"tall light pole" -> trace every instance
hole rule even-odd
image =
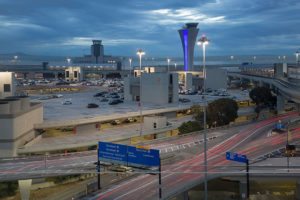
[[[139,102],[140,118],[140,137],[142,134],[142,127],[143,129],[142,120],[142,56],[146,54],[145,53],[142,49],[139,49],[137,52],[138,57],[139,56],[140,72],[140,86],[139,90],[140,90],[139,98]]]
[[[130,77],[132,73],[132,58],[129,58],[130,70]]]
[[[169,72],[169,67],[171,59],[169,58],[167,59],[168,67],[167,72]]]
[[[176,72],[177,70],[177,63],[174,63],[175,69]]]
[[[205,95],[203,95],[204,105],[203,119],[204,133],[204,167],[205,175],[204,188],[205,192],[204,193],[204,199],[207,200],[208,196],[207,191],[207,170],[208,172],[207,165],[207,144],[206,121],[206,100]],[[206,67],[205,65],[206,59],[205,61],[206,51],[206,45],[208,45],[209,41],[207,37],[205,35],[201,35],[203,36],[198,40],[197,44],[200,46],[202,46],[203,54],[203,91],[205,92],[206,71]]]

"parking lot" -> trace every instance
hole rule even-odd
[[[113,114],[122,114],[130,112],[134,112],[139,111],[138,102],[127,102],[121,103],[114,105],[109,105],[109,102],[101,102],[102,97],[94,97],[95,94],[103,90],[103,88],[93,87],[86,91],[71,93],[65,93],[62,97],[58,98],[54,98],[42,100],[37,99],[43,96],[39,95],[40,96],[34,96],[31,98],[35,101],[43,102],[44,106],[44,120],[49,120],[54,121],[61,120],[85,118],[89,118],[101,115],[105,116]],[[182,103],[181,102],[170,104],[163,105],[153,104],[143,104],[143,110],[147,110],[163,108],[181,107],[182,106],[191,105],[203,102],[202,95],[179,95],[179,98],[185,98],[190,100],[190,102]],[[227,98],[233,98],[233,97],[237,100],[242,100],[249,99],[248,94],[244,92],[237,90],[227,91],[231,95]],[[206,99],[210,101],[223,97],[217,96],[206,95]],[[87,104],[94,103],[100,106],[97,108],[87,108]],[[62,104],[66,101],[71,101],[73,104],[66,105]]]

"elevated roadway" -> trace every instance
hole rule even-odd
[[[209,148],[208,155],[208,174],[210,178],[220,177],[226,174],[227,171],[232,172],[232,168],[229,166],[236,165],[225,159],[225,151],[233,151],[245,154],[253,161],[258,158],[267,153],[283,147],[286,141],[286,135],[279,135],[272,137],[260,137],[261,134],[265,134],[266,131],[273,127],[275,122],[279,120],[287,120],[297,115],[296,113],[291,115],[284,115],[257,123],[250,126],[220,143]],[[163,199],[167,199],[173,197],[203,182],[204,174],[203,157],[203,153],[188,158],[182,159],[174,164],[163,164],[162,169]],[[103,190],[98,194],[89,199],[154,199],[158,198],[158,181],[157,176],[149,175],[142,175],[127,182],[122,183]],[[293,141],[296,141],[300,139],[300,133],[298,132],[293,134]]]
[[[282,78],[283,79],[278,78],[265,76],[261,76],[249,74],[245,74],[238,72],[228,72],[228,76],[237,77],[241,79],[246,79],[251,80],[260,84],[261,85],[265,84],[270,85],[273,89],[286,98],[286,99],[291,100],[299,104],[300,102],[300,85],[290,82],[286,79]]]

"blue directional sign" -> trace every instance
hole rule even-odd
[[[157,166],[161,163],[160,162],[159,150],[151,149],[142,149],[131,146],[106,142],[99,142],[98,152],[98,156],[100,160],[114,163],[123,164],[127,164],[133,166]]]
[[[106,142],[99,142],[98,146],[99,150],[98,152],[99,154],[98,156],[100,160],[111,162],[122,163],[127,162],[127,146],[125,145],[112,143]]]
[[[276,123],[276,124],[275,128],[278,129],[284,129],[284,125],[281,123]]]
[[[142,149],[130,146],[128,146],[128,164],[135,165],[155,166],[158,166],[160,161],[159,156],[159,150],[151,149]]]
[[[248,161],[248,159],[246,155],[244,155],[232,152],[226,152],[226,159],[229,160],[235,161],[238,162],[247,163]]]

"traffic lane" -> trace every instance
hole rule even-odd
[[[39,162],[33,165],[33,163],[30,163],[30,164],[26,166],[22,166],[22,168],[20,169],[25,170],[26,168],[26,171],[29,167],[29,169],[31,168],[35,170],[36,169],[40,168],[44,168],[44,164],[45,165],[43,161],[41,162]],[[66,158],[60,158],[57,160],[55,160],[55,166],[59,166],[59,163],[57,162],[61,161],[65,162]],[[75,166],[71,164],[72,168],[73,167]],[[81,156],[82,156],[82,154],[78,155]],[[13,173],[16,171],[12,171]],[[51,159],[53,159],[52,157]],[[19,169],[18,171],[20,171]]]
[[[273,118],[275,119],[267,120],[266,122],[262,122],[258,125],[256,126],[252,129],[245,131],[243,135],[242,133],[238,138],[237,136],[233,142],[234,142],[235,145],[237,141],[238,143],[242,137],[243,138],[246,135],[248,135],[250,131],[254,131],[252,132],[256,133],[255,129],[256,131],[257,129],[265,126],[266,125],[274,122],[274,120],[278,120],[278,118]],[[190,164],[191,161],[192,163],[196,161],[197,160],[198,160],[197,156],[191,160],[186,160],[189,161],[185,164]],[[225,147],[226,149],[229,145],[231,148],[233,144],[231,143],[227,143]],[[219,149],[219,151],[224,151],[224,149]],[[105,200],[107,196],[108,196],[106,192],[106,197],[103,197]],[[246,141],[244,138],[243,142]],[[101,197],[98,199],[102,199]],[[127,191],[126,195],[128,193]],[[202,153],[201,155],[203,155]],[[115,197],[117,197],[116,195]],[[283,117],[284,119],[284,116]],[[247,137],[246,138],[247,140]]]
[[[177,179],[180,174],[177,173],[177,170],[186,170],[193,167],[192,165],[196,162],[200,162],[202,158],[203,161],[203,153],[199,156],[194,156],[194,158],[185,160],[180,162],[173,165],[163,166],[163,169],[167,168],[167,170],[164,170],[162,176],[163,180],[171,176],[176,176],[173,178]],[[133,194],[135,191],[144,189],[147,186],[147,192],[149,188],[151,183],[152,182],[146,181],[148,180],[142,180],[148,185],[139,186],[139,183],[136,183],[136,185],[129,184],[126,186],[125,184],[125,189],[121,190],[123,188],[118,188],[123,192],[116,194],[114,193],[118,191],[116,191],[107,193],[103,196],[101,196],[97,199],[115,199],[120,198],[124,199],[128,198],[130,199],[132,198],[131,194],[136,195],[141,193]],[[231,146],[232,144],[230,140],[224,142],[226,145]],[[127,191],[131,188],[136,188],[133,190]],[[139,197],[145,199],[145,196],[141,197],[141,196]],[[150,199],[153,197],[149,198]]]

